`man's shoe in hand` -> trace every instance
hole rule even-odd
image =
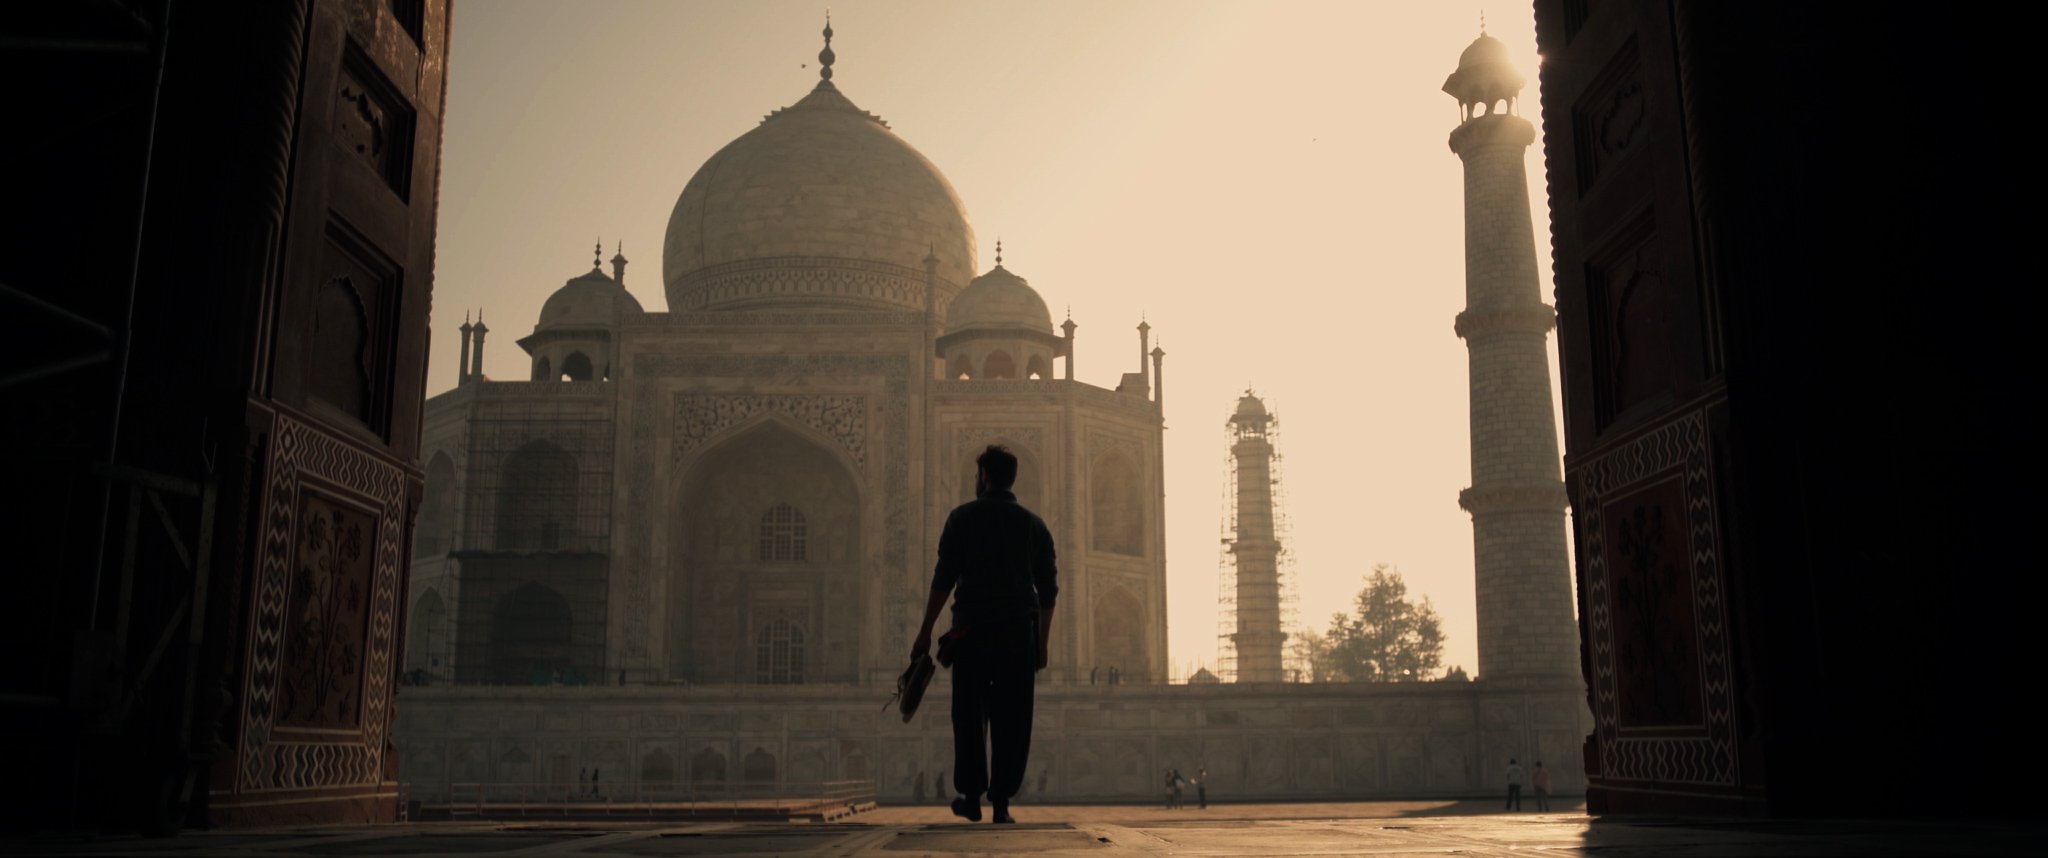
[[[963,796],[952,799],[951,808],[953,814],[973,822],[979,822],[982,817],[981,805],[978,796],[973,798]]]

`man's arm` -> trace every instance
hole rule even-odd
[[[928,653],[931,645],[931,636],[938,617],[959,579],[957,539],[953,525],[954,517],[950,514],[940,536],[935,572],[920,630],[913,644],[912,658]]]
[[[1048,604],[1041,607],[1039,614],[1038,647],[1036,662],[1036,669],[1041,670],[1045,669],[1048,663],[1049,651],[1050,630],[1052,625],[1053,606]]]
[[[1039,550],[1034,554],[1038,568],[1033,570],[1033,583],[1039,598],[1039,608],[1038,649],[1035,669],[1044,670],[1049,662],[1049,644],[1053,613],[1058,591],[1057,581],[1056,548],[1049,531],[1040,519],[1038,527]]]

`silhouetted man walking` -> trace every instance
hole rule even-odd
[[[913,658],[930,650],[934,625],[950,594],[953,598],[953,628],[943,637],[940,657],[953,671],[952,721],[955,738],[955,787],[961,796],[951,802],[954,814],[973,821],[981,820],[981,796],[986,791],[997,823],[1013,823],[1007,805],[1022,787],[1031,736],[1034,673],[1047,665],[1047,644],[1057,589],[1054,543],[1042,519],[1019,504],[1011,490],[1017,475],[1017,458],[1001,446],[990,445],[977,460],[976,499],[953,509],[941,534],[936,569],[923,622],[913,646]]]

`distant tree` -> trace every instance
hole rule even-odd
[[[1289,663],[1301,665],[1307,674],[1304,678],[1310,682],[1327,682],[1338,681],[1330,672],[1335,666],[1330,658],[1332,643],[1329,636],[1311,629],[1305,629],[1290,636],[1289,645],[1292,657]]]
[[[1470,678],[1462,667],[1454,665],[1447,669],[1441,681],[1452,682],[1469,682]]]
[[[1353,612],[1333,614],[1328,632],[1303,634],[1296,651],[1312,664],[1315,681],[1354,682],[1416,681],[1435,678],[1442,661],[1443,641],[1440,618],[1426,596],[1419,603],[1410,601],[1399,571],[1386,564],[1376,564],[1366,578],[1364,588],[1356,595]]]

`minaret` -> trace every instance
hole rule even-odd
[[[1141,322],[1137,329],[1140,335],[1139,362],[1139,372],[1144,383],[1139,392],[1148,393],[1151,386],[1151,380],[1148,366],[1149,352],[1149,332],[1151,328],[1148,322],[1141,317]]]
[[[1526,148],[1536,139],[1534,126],[1518,115],[1517,100],[1525,79],[1509,62],[1505,45],[1482,31],[1461,56],[1459,66],[1442,87],[1461,105],[1461,124],[1449,135],[1449,146],[1464,162],[1466,309],[1456,317],[1455,332],[1467,342],[1469,357],[1472,486],[1460,493],[1459,504],[1473,516],[1479,641],[1479,676],[1488,679],[1578,677],[1578,652],[1571,576],[1565,538],[1565,498],[1545,341],[1556,320],[1553,308],[1542,301],[1524,164]]]
[[[1066,348],[1066,359],[1064,369],[1064,378],[1068,381],[1074,381],[1075,348],[1075,331],[1078,326],[1071,318],[1071,310],[1069,306],[1067,318],[1061,327]]]
[[[1236,629],[1231,638],[1236,655],[1236,682],[1282,682],[1284,637],[1281,621],[1280,546],[1275,530],[1273,475],[1274,448],[1268,436],[1278,421],[1248,389],[1228,422],[1235,473],[1235,529],[1229,547],[1235,562]]]
[[[628,261],[623,255],[622,240],[618,245],[615,255],[610,261],[613,265],[613,280],[623,286],[623,273]]]
[[[484,349],[484,342],[488,329],[484,323],[482,311],[479,309],[474,329],[473,350],[470,363],[471,379],[481,381],[484,377],[483,363]]]
[[[470,360],[474,327],[466,312],[465,321],[459,330],[461,335],[459,361],[458,385],[470,382],[471,371]]]

